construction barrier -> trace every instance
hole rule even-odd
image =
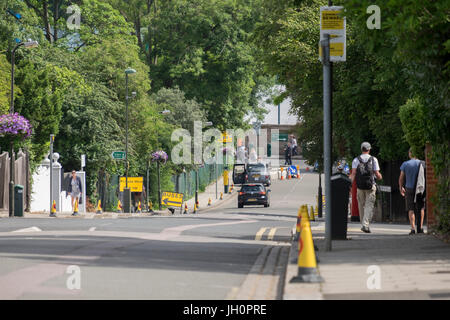
[[[302,282],[313,283],[318,283],[323,282],[323,278],[318,274],[317,267],[317,263],[313,240],[312,235],[310,223],[308,218],[307,207],[306,208],[306,214],[303,208],[303,215],[301,220],[300,229],[300,235],[298,241],[298,258],[297,262],[298,268],[298,274],[289,281],[292,283]]]

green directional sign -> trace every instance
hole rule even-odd
[[[118,160],[125,160],[126,156],[126,155],[125,151],[113,151],[111,155],[112,158]]]

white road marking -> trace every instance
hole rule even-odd
[[[32,227],[20,229],[13,231],[11,231],[17,233],[28,232],[41,232],[42,230],[37,227],[34,226]]]

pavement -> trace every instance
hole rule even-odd
[[[360,223],[348,223],[347,240],[332,240],[332,251],[325,251],[325,226],[324,221],[311,223],[314,242],[318,249],[318,272],[324,280],[322,283],[289,283],[298,272],[296,243],[292,244],[286,275],[283,299],[290,300],[347,300],[398,299],[405,300],[418,299],[422,300],[433,299],[450,299],[450,245],[430,234],[409,235],[410,225],[399,224],[371,223],[371,234],[360,232]]]

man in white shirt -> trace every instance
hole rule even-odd
[[[376,186],[375,179],[381,180],[382,176],[380,172],[379,164],[377,158],[370,156],[371,145],[367,142],[363,142],[361,145],[362,154],[354,159],[352,163],[352,172],[350,177],[353,182],[356,178],[357,190],[357,197],[358,205],[362,227],[361,230],[366,233],[370,233],[369,225],[373,215],[373,210],[376,198]]]

